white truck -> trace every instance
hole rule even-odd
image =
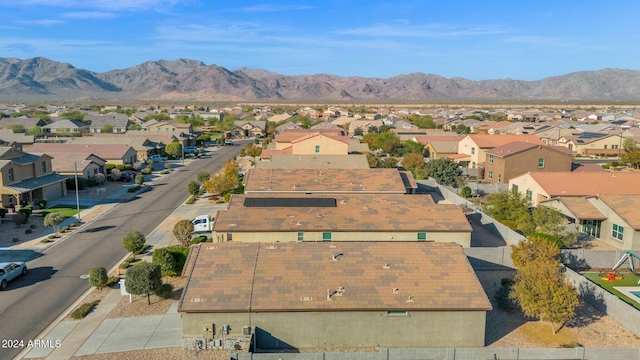
[[[195,218],[192,222],[192,223],[194,227],[194,233],[205,232],[212,232],[213,222],[214,219],[209,215],[200,215]]]

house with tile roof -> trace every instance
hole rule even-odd
[[[326,169],[330,168],[341,169],[368,169],[369,165],[365,154],[330,155],[303,155],[281,154],[272,154],[269,161],[261,161],[256,163],[256,168],[260,169],[264,168],[275,169]]]
[[[325,241],[411,241],[455,242],[464,247],[470,247],[471,235],[471,227],[461,208],[457,205],[435,204],[429,195],[402,196],[398,195],[318,194],[311,195],[301,194],[269,194],[263,193],[258,195],[232,195],[228,209],[218,211],[213,229],[213,237],[220,242],[229,241],[254,242]]]
[[[259,137],[265,134],[267,121],[261,120],[255,120],[253,121],[235,121],[233,125],[234,127],[234,131],[238,136],[251,137]]]
[[[354,169],[323,168],[319,169],[262,169],[252,168],[244,175],[244,184],[245,194],[340,194],[344,193],[351,194],[414,194],[417,188],[417,184],[411,173],[407,174],[396,169],[370,169],[366,168]]]
[[[66,195],[66,183],[67,177],[54,172],[52,165],[52,156],[45,154],[35,154],[12,147],[0,147],[0,206],[7,208],[16,207],[23,203],[32,204],[39,200],[53,200]]]
[[[20,146],[33,144],[35,141],[35,135],[29,135],[25,133],[13,133],[13,131],[8,129],[0,129],[0,142],[8,144],[16,144]]]
[[[367,144],[362,144],[359,140],[350,138],[344,135],[344,130],[340,129],[320,129],[316,130],[302,129],[285,130],[276,136],[272,145],[263,151],[261,156],[263,160],[269,160],[273,154],[314,155],[333,155],[362,154],[369,151]]]
[[[558,145],[566,147],[573,152],[583,156],[603,154],[609,154],[618,155],[622,150],[623,137],[619,133],[615,134],[613,133],[607,134],[599,132],[583,132],[579,134],[566,136],[562,136],[558,141]]]
[[[72,153],[81,154],[94,154],[107,161],[107,163],[116,165],[121,164],[134,164],[137,160],[137,153],[135,149],[129,145],[125,144],[86,144],[64,143],[37,143],[28,147],[26,151],[33,153],[51,154],[53,157],[56,154],[68,154]]]
[[[47,124],[45,121],[39,118],[29,118],[25,116],[21,116],[16,118],[0,118],[0,128],[9,129],[14,125],[21,125],[26,130],[31,128],[37,126],[41,127]]]
[[[64,119],[62,119],[43,126],[42,125],[42,129],[45,134],[52,133],[56,134],[59,133],[84,133],[89,131],[89,125],[83,122],[79,121]]]
[[[541,203],[541,205],[551,207],[563,213],[575,227],[575,229],[583,233],[588,234],[616,248],[623,250],[640,250],[640,194],[631,195],[625,194],[608,194],[599,196],[577,197],[558,197]]]
[[[175,121],[170,120],[166,120],[154,122],[153,120],[149,120],[143,124],[143,129],[149,132],[162,133],[182,133],[193,134],[193,126],[188,123],[183,123]]]
[[[432,140],[428,140],[425,146],[425,157],[432,159],[444,158],[453,155],[457,154],[459,141],[463,138],[458,136],[456,140],[441,140],[436,137],[432,137]]]
[[[251,334],[256,348],[349,348],[372,347],[482,347],[485,343],[486,312],[493,308],[461,247],[451,243],[340,242],[292,243],[232,243],[202,244],[192,247],[183,271],[187,281],[178,305],[182,319],[183,339],[187,348],[196,346],[196,342],[233,338],[232,346],[240,339],[247,345]]]
[[[523,135],[501,134],[492,135],[482,134],[470,134],[460,141],[458,147],[458,154],[464,154],[469,156],[469,160],[468,167],[472,169],[476,168],[477,164],[486,160],[486,151],[490,149],[510,143],[515,141],[519,141],[537,144],[542,144],[542,141],[537,137],[533,135]]]
[[[90,124],[89,128],[91,133],[102,133],[105,126],[111,126],[112,129],[111,133],[125,133],[130,123],[129,117],[127,115],[118,113],[109,113],[102,115],[86,115],[83,119],[83,121]]]
[[[537,206],[540,202],[559,197],[577,197],[606,195],[640,195],[640,172],[584,172],[580,171],[566,172],[544,172],[534,171],[515,177],[509,181],[509,189],[520,192],[533,206]]]
[[[70,138],[66,143],[73,144],[122,144],[131,146],[136,150],[138,159],[147,159],[156,154],[163,155],[165,154],[164,149],[166,145],[161,142],[152,141],[148,137],[138,136],[126,136],[107,134],[99,134],[99,136],[87,136]]]
[[[302,127],[291,121],[289,121],[285,123],[277,127],[276,126],[275,133],[278,134],[283,131],[287,130],[298,129],[302,129]]]
[[[73,177],[77,174],[79,176],[87,179],[96,177],[99,173],[107,175],[106,166],[106,160],[94,154],[78,153],[71,153],[67,154],[59,153],[53,157],[52,162],[53,171],[68,177]]]
[[[478,164],[478,178],[483,180],[486,183],[508,183],[509,180],[519,175],[532,171],[571,171],[573,158],[571,151],[563,147],[551,147],[527,142],[515,141],[486,151],[487,156],[486,161]]]

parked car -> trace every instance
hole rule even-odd
[[[134,171],[130,170],[124,170],[120,173],[122,174],[120,179],[117,180],[120,181],[127,182],[131,181],[134,181],[136,176],[138,173]]]
[[[157,154],[149,157],[149,159],[155,162],[163,162],[167,161],[168,158],[166,157],[162,157],[161,155],[157,155]]]
[[[198,147],[194,146],[185,146],[184,149],[184,154],[198,154],[199,152]]]
[[[226,139],[225,141],[225,145],[234,145],[234,144],[233,140],[230,139]]]
[[[203,232],[211,232],[212,230],[212,226],[214,218],[213,218],[209,215],[200,215],[195,218],[195,219],[191,221],[194,226],[194,233]]]
[[[19,276],[27,274],[27,268],[25,262],[5,262],[0,264],[0,290],[4,290],[8,287],[8,282],[13,280]]]

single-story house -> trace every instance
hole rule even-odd
[[[483,347],[485,343],[486,314],[492,307],[462,248],[453,243],[319,242],[315,243],[240,243],[202,244],[192,247],[183,273],[188,278],[177,309],[182,318],[183,344],[187,349],[226,348],[230,346],[249,347],[252,334],[256,349],[288,348],[436,347]]]
[[[213,227],[213,238],[220,242],[229,241],[251,242],[266,241],[278,241],[282,242],[297,241],[400,241],[455,242],[464,247],[470,247],[472,229],[460,206],[445,204],[435,204],[431,197],[427,195],[404,196],[396,195],[381,195],[341,194],[319,195],[281,194],[232,195],[228,209],[219,210]]]
[[[256,163],[256,168],[285,169],[323,169],[327,168],[346,169],[368,169],[369,165],[365,154],[330,155],[303,155],[281,154],[272,154],[269,161],[261,161]]]
[[[26,151],[36,153],[50,154],[55,157],[55,154],[69,154],[73,153],[82,154],[94,154],[107,161],[107,163],[116,165],[121,164],[134,164],[137,160],[137,151],[132,147],[125,144],[86,144],[64,143],[37,143],[29,147]]]

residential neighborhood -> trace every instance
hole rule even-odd
[[[223,358],[246,359],[266,352],[285,358],[290,351],[340,352],[379,353],[393,349],[419,349],[435,359],[440,348],[481,357],[507,358],[510,349],[523,347],[537,358],[548,348],[559,349],[558,358],[568,358],[563,349],[579,349],[581,359],[592,350],[640,347],[640,275],[635,271],[640,255],[640,111],[635,109],[503,108],[385,107],[246,105],[216,107],[212,104],[71,107],[0,104],[0,204],[1,262],[24,262],[25,275],[3,283],[2,290],[10,297],[45,286],[67,271],[52,262],[59,255],[70,270],[75,262],[55,249],[81,249],[83,280],[64,291],[75,295],[51,317],[40,321],[37,336],[62,342],[60,348],[23,350],[18,358],[73,356],[175,348],[187,354],[204,351]],[[535,313],[520,290],[529,260],[529,271],[544,269],[552,274],[542,288],[557,288],[567,298]],[[143,340],[115,341],[119,336],[110,320],[129,317],[158,327]],[[583,338],[603,325],[601,319],[629,342],[616,346]],[[526,337],[525,328],[536,329],[541,324],[551,324],[558,335],[543,343]],[[139,269],[147,266],[158,274],[157,288],[137,290]],[[554,255],[541,263],[519,255],[522,250]],[[81,318],[63,320],[84,305],[88,310]],[[97,286],[94,272],[100,270],[110,282]],[[624,253],[630,260],[627,269],[614,267]],[[576,320],[586,312],[599,313],[584,324]],[[133,232],[142,239],[136,248],[127,239]],[[556,343],[560,334],[576,344]],[[544,311],[557,311],[563,314],[549,319]],[[141,313],[120,317],[132,308]],[[50,275],[35,280],[47,268]],[[49,214],[66,214],[58,221]],[[540,300],[549,293],[535,293]]]

